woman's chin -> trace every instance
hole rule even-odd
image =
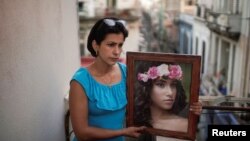
[[[164,110],[171,110],[173,105],[171,104],[166,104],[163,106]]]
[[[116,64],[118,62],[114,60],[112,60],[107,63],[112,66]]]

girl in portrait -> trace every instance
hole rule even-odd
[[[153,62],[138,62],[138,65],[136,69],[136,76],[135,76],[137,80],[135,88],[135,107],[134,120],[136,125],[141,126],[145,126],[153,128],[181,132],[187,132],[188,126],[188,120],[187,115],[188,111],[186,108],[188,107],[187,98],[184,88],[183,83],[183,71],[180,65],[169,63],[157,62],[151,61]],[[200,115],[202,107],[200,102],[196,102],[190,106],[195,114]],[[166,140],[166,138],[158,137],[163,139],[161,140]],[[149,140],[149,137],[146,139]]]

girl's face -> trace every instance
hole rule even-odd
[[[122,52],[122,48],[124,41],[124,37],[122,33],[117,34],[113,33],[111,34],[107,34],[105,38],[98,47],[97,49],[99,54],[98,55],[99,58],[106,63],[110,65],[114,65],[119,59],[120,56]]]
[[[158,107],[158,108],[166,110],[170,110],[172,107],[174,103],[176,96],[177,91],[176,86],[177,84],[175,80],[167,79],[161,79],[157,78],[153,83],[153,86],[151,94],[152,104],[152,106]]]

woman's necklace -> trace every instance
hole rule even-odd
[[[103,84],[109,87],[110,88],[111,88],[114,80],[113,77],[114,79],[114,72],[113,74],[114,69],[112,68],[113,69],[108,71],[110,72],[102,73],[98,72],[96,68],[95,70],[97,71],[94,71],[93,75],[96,79],[97,80]]]
[[[110,75],[110,81],[108,85],[109,89],[110,88],[112,87],[113,79],[112,75]]]
[[[95,79],[105,85],[107,85],[110,89],[112,87],[113,79],[113,75],[110,73],[103,75],[96,75],[95,73],[94,77],[97,78]]]
[[[108,75],[104,77],[104,82],[110,89],[112,87],[112,83],[113,79],[112,74],[106,74]]]

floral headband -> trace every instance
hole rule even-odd
[[[174,65],[160,64],[162,65],[155,67],[157,66],[154,66],[150,67],[148,71],[144,73],[138,73],[138,77],[137,77],[139,81],[147,82],[150,79],[155,79],[159,77],[166,76],[171,79],[181,80],[182,78],[182,71],[180,66],[178,65]]]

